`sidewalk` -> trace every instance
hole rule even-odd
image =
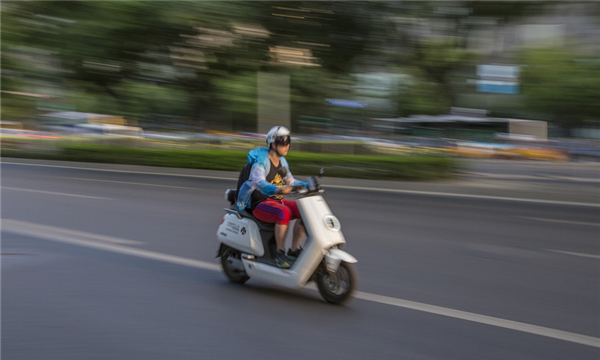
[[[432,195],[458,195],[491,197],[579,203],[596,205],[600,207],[600,184],[594,183],[583,183],[564,181],[546,181],[503,179],[501,176],[497,178],[471,178],[463,177],[451,180],[424,182],[396,181],[388,181],[336,178],[327,177],[327,169],[322,182],[323,187],[385,190],[420,193]],[[86,163],[7,158],[3,158],[2,163],[24,164],[85,169],[104,171],[125,172],[160,175],[210,178],[221,179],[225,181],[237,181],[238,172],[195,169],[169,168],[110,164]],[[304,180],[306,176],[296,175],[300,180]]]

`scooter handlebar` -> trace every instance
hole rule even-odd
[[[299,193],[299,194],[307,192],[307,189],[302,185],[296,185],[292,187],[292,193]]]
[[[319,182],[317,181],[313,178],[309,178],[308,184],[307,185],[309,186],[297,185],[292,187],[292,194],[297,195],[311,195],[319,193],[325,193],[325,192],[320,186]]]
[[[319,177],[315,179],[315,177],[309,177],[307,182],[307,186],[299,185],[293,186],[291,194],[298,195],[311,195],[319,193],[325,193],[325,191],[321,188],[320,183],[321,178],[322,178],[324,173],[324,169],[321,169],[319,173]]]

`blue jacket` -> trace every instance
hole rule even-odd
[[[257,147],[249,152],[247,156],[248,163],[253,164],[249,179],[241,185],[238,195],[237,207],[241,210],[251,207],[251,195],[253,191],[257,189],[262,193],[268,196],[274,195],[277,189],[277,187],[266,180],[266,176],[270,170],[271,162],[268,155],[270,153],[266,147]],[[308,184],[295,179],[289,170],[289,166],[285,157],[280,157],[280,164],[288,170],[287,174],[283,180],[285,185],[301,185],[305,186]]]

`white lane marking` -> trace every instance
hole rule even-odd
[[[596,259],[600,259],[600,255],[589,254],[572,252],[563,251],[551,249],[546,249],[549,251],[564,254],[576,256],[592,258]]]
[[[43,167],[60,168],[82,170],[95,171],[106,172],[127,173],[136,174],[151,175],[174,176],[183,177],[200,178],[222,180],[227,180],[236,181],[239,179],[229,177],[207,176],[203,175],[181,174],[167,173],[161,172],[139,171],[128,170],[112,169],[106,169],[90,168],[82,166],[77,167],[75,166],[53,165],[41,164],[37,164],[17,163],[2,161],[3,164],[15,165]]]
[[[30,189],[17,188],[13,187],[8,187],[2,186],[1,189],[3,190],[20,191],[38,193],[54,195],[67,196],[92,199],[113,200],[109,198],[91,196],[85,195],[81,195],[65,193],[58,192],[46,191]]]
[[[469,321],[533,334],[561,340],[600,348],[600,338],[593,337],[569,332],[503,319],[447,308],[384,296],[361,292],[356,292],[355,297],[361,299],[394,306],[416,310],[425,312]]]
[[[353,186],[331,185],[325,185],[326,188],[335,188],[355,190],[375,191],[382,192],[440,196],[482,199],[512,201],[519,202],[538,203],[560,205],[567,205],[589,207],[596,207],[600,208],[600,204],[575,202],[532,199],[479,195],[475,195],[451,193],[424,191],[374,188]],[[106,169],[101,169],[81,167],[76,167],[56,165],[15,163],[2,161],[4,163],[14,165],[49,167],[109,172],[127,173],[153,175],[172,176],[210,179],[219,180],[224,180],[237,181],[237,178],[200,175],[165,173],[141,171]]]
[[[356,298],[377,303],[420,311],[483,324],[499,327],[571,342],[600,348],[600,338],[593,337],[534,325],[457,310],[395,298],[358,291],[354,294]],[[174,264],[214,271],[221,271],[221,266],[217,264],[171,255],[117,245],[59,236],[43,237],[40,238],[54,241],[98,249],[128,255],[166,262]],[[14,232],[19,230],[19,222],[15,222],[13,227],[7,229],[3,227],[2,231]]]
[[[496,174],[484,173],[470,172],[466,172],[465,175],[471,177],[495,178],[498,179],[519,179],[524,180],[539,179],[539,177],[537,176],[529,175],[525,175],[503,174]]]
[[[52,240],[57,239],[60,241],[65,239],[70,240],[75,240],[86,239],[90,241],[99,241],[109,243],[131,245],[136,245],[143,244],[143,242],[112,237],[103,235],[80,231],[28,222],[10,219],[3,219],[1,223],[2,230],[22,235],[30,236]]]
[[[150,251],[136,248],[132,248],[120,245],[109,243],[83,239],[70,236],[63,236],[59,234],[46,234],[42,233],[34,235],[41,239],[103,250],[116,253],[134,256],[144,258],[166,262],[181,265],[217,271],[221,269],[219,265],[187,258]],[[24,222],[9,220],[2,220],[2,231],[20,234],[26,234],[27,228],[21,228],[29,225]],[[7,221],[12,221],[11,226],[5,226]],[[123,241],[132,241],[130,240],[120,239]]]
[[[427,195],[442,196],[479,199],[498,200],[520,202],[537,203],[559,205],[569,205],[589,207],[600,207],[600,204],[575,202],[562,201],[518,198],[483,195],[460,194],[439,192],[421,191],[411,190],[389,189],[385,189],[362,187],[353,186],[331,185],[327,185],[326,188],[337,188],[355,190],[376,191],[380,192],[401,193],[408,194]]]
[[[519,216],[521,218],[540,221],[551,222],[561,223],[578,225],[593,226],[600,226],[600,223],[582,222],[565,220],[555,219],[540,218]]]
[[[551,179],[564,180],[578,182],[588,182],[599,183],[600,179],[596,178],[573,177],[560,175],[547,174],[529,175],[507,174],[491,174],[487,173],[467,172],[466,175],[472,177],[488,178],[503,179],[527,180],[540,179]]]
[[[112,183],[129,184],[134,185],[151,186],[158,187],[173,188],[180,189],[199,190],[199,188],[183,187],[176,186],[162,185],[145,183],[129,182],[122,181],[102,180],[98,179],[80,178],[60,177],[58,178],[77,180],[89,181],[102,182]]]
[[[543,177],[553,179],[580,182],[584,182],[599,183],[600,179],[596,178],[592,178],[572,177],[560,175],[544,175],[540,177]]]

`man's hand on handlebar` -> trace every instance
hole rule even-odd
[[[301,195],[310,195],[318,193],[325,193],[325,191],[321,189],[320,185],[313,178],[312,181],[309,181],[308,186],[298,185],[291,186],[287,185],[282,186],[277,189],[277,195],[286,195],[290,194]]]
[[[279,194],[286,195],[291,193],[293,188],[291,187],[293,186],[285,185],[283,186],[282,186],[277,189],[277,193]]]

